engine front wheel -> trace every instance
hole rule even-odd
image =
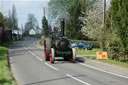
[[[54,64],[55,58],[55,49],[53,48],[51,48],[50,53],[50,63],[53,64]]]
[[[44,60],[46,61],[47,60],[46,53],[46,41],[44,41]]]
[[[75,63],[76,56],[76,52],[75,48],[72,48],[72,55],[70,61],[73,63]]]
[[[48,38],[47,37],[44,41],[44,59],[45,61],[49,61],[50,59],[50,54],[51,44],[51,40]]]

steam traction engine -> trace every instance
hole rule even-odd
[[[71,48],[71,46],[70,41],[66,38],[68,37],[65,37],[64,21],[63,17],[60,22],[61,32],[60,34],[62,34],[58,36],[57,37],[55,33],[51,33],[49,38],[45,38],[44,43],[44,57],[45,61],[49,61],[50,59],[50,63],[53,64],[55,60],[55,57],[63,57],[64,59],[64,61],[69,61],[73,63],[75,63],[76,54],[75,49],[76,48]]]

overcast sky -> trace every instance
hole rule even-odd
[[[3,10],[2,10],[5,16],[9,15],[8,14],[8,10],[12,10],[12,6],[15,5],[17,13],[18,20],[19,26],[20,28],[21,26],[21,25],[26,23],[28,14],[30,13],[34,14],[37,19],[39,23],[40,28],[41,26],[41,22],[43,15],[43,7],[47,7],[47,4],[49,0],[0,0],[0,11],[1,11],[1,7],[2,5],[1,4],[3,4]]]

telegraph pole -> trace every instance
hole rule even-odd
[[[106,0],[103,0],[103,30],[102,28],[103,34],[102,35],[106,34],[105,33],[105,21],[106,9]],[[102,37],[101,45],[101,49],[104,50],[104,42],[105,36]]]
[[[23,23],[21,26],[22,34],[23,37]]]
[[[106,0],[103,0],[103,26],[105,30],[105,21],[106,9]]]
[[[43,7],[43,12],[45,17],[45,7]]]

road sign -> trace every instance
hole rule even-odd
[[[97,61],[99,59],[108,59],[107,52],[103,52],[105,51],[101,52],[96,52],[96,57]]]

